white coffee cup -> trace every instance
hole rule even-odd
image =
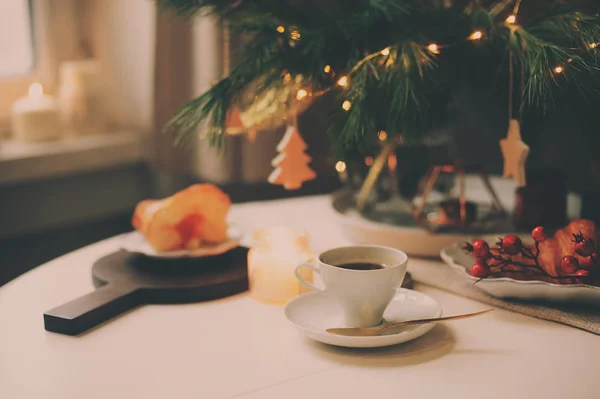
[[[335,248],[321,253],[318,258],[318,265],[308,263],[298,266],[295,271],[296,277],[301,283],[316,291],[320,291],[333,296],[339,301],[344,313],[346,325],[350,327],[371,327],[381,324],[383,320],[383,313],[402,284],[407,268],[408,256],[402,251],[388,247],[360,245]],[[325,285],[324,290],[303,279],[299,272],[301,267],[309,267],[319,274]],[[358,263],[367,263],[380,265],[384,268],[372,270],[357,270],[340,267],[340,266]]]

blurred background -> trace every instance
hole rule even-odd
[[[196,181],[218,183],[236,202],[251,201],[332,192],[341,186],[328,150],[325,121],[328,105],[326,98],[301,116],[299,123],[318,178],[305,184],[299,191],[290,191],[266,183],[283,129],[259,132],[253,140],[244,134],[227,137],[226,152],[219,152],[200,139],[176,148],[172,134],[162,133],[162,128],[180,105],[202,93],[235,62],[242,38],[230,37],[218,22],[205,16],[188,22],[159,11],[151,0],[5,0],[0,3],[0,285],[42,263],[95,241],[130,230],[133,207],[142,199],[164,197]],[[598,182],[597,104],[589,103],[528,121],[523,130],[524,140],[531,144],[530,164],[561,169],[570,190],[582,193]],[[483,163],[489,173],[500,173],[502,160],[497,141],[506,135],[506,103],[491,95],[486,87],[457,86],[446,126],[431,134],[446,144],[448,153],[469,163]],[[50,106],[68,110],[69,127],[35,136],[25,124],[37,123],[30,113],[48,112],[27,104],[38,90],[34,83],[41,85]],[[23,126],[15,130],[15,119],[26,118]]]

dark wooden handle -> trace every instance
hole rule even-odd
[[[68,335],[78,335],[122,313],[135,307],[139,304],[136,293],[138,292],[137,287],[125,285],[117,286],[109,285],[105,285],[88,294],[71,301],[46,312],[44,315],[45,330]]]

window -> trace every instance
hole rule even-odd
[[[8,135],[10,112],[12,105],[17,99],[26,95],[30,84],[34,82],[38,82],[51,89],[53,82],[53,56],[55,52],[53,45],[54,36],[49,28],[52,16],[50,12],[54,2],[49,0],[0,0],[0,140]],[[65,5],[67,1],[61,0],[61,5]]]
[[[12,0],[0,2],[0,79],[17,75],[23,75],[28,74],[32,71],[34,64],[34,56],[31,20],[30,5],[28,0]]]

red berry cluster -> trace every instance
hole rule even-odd
[[[479,239],[470,244],[468,242],[464,247],[468,252],[472,253],[476,260],[476,263],[471,268],[471,273],[474,277],[483,278],[487,277],[491,274],[491,270],[487,263],[488,259],[496,257],[490,252],[490,247],[486,241]],[[522,240],[518,237],[513,235],[508,235],[498,241],[496,245],[504,254],[511,255],[515,255],[521,252],[523,248]]]
[[[549,275],[539,266],[538,257],[540,252],[539,245],[549,237],[542,225],[533,229],[531,235],[535,242],[536,253],[524,246],[521,239],[514,235],[508,235],[498,241],[495,248],[491,248],[486,241],[479,239],[471,243],[465,243],[464,248],[467,252],[472,253],[476,260],[470,270],[471,275],[480,279],[485,278],[495,273],[506,272],[506,266],[513,266],[511,272],[525,272],[529,274],[561,279],[562,278],[569,279],[573,282],[580,283],[592,273],[593,266],[598,264],[599,257],[595,250],[595,242],[589,237],[585,237],[581,232],[573,235],[573,248],[574,254],[562,257],[560,267],[567,276],[555,277]],[[524,258],[532,260],[535,264],[527,264],[513,260],[511,257],[520,254]],[[584,258],[582,263],[573,255],[576,254]],[[488,264],[489,260],[495,261],[493,265],[494,271]]]

